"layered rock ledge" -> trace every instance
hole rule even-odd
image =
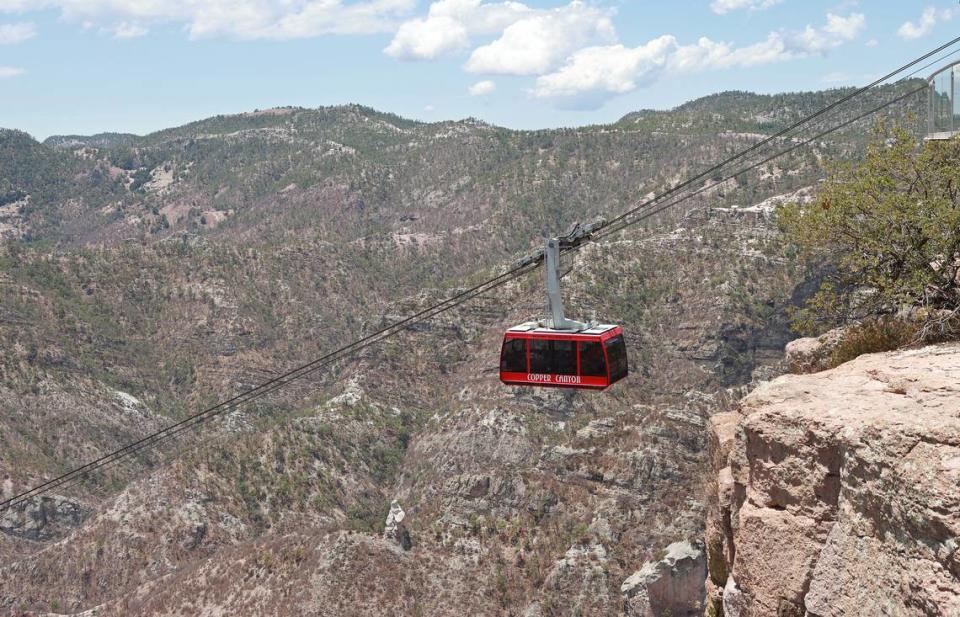
[[[716,473],[716,489],[707,524],[708,580],[708,615],[732,617],[773,616],[823,617],[844,615],[960,616],[960,364],[960,344],[953,344],[862,356],[835,369],[808,375],[787,375],[763,384],[742,401],[737,411],[715,415],[711,422],[711,451]]]

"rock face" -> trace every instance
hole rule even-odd
[[[409,550],[412,546],[412,541],[409,532],[403,522],[406,516],[404,511],[397,500],[393,500],[385,524],[384,535],[384,539],[393,541],[400,545],[404,550]]]
[[[833,352],[843,340],[845,332],[845,328],[836,328],[816,338],[799,338],[788,343],[785,348],[785,362],[792,373],[807,373],[816,372],[825,368]]]
[[[738,411],[712,417],[711,445],[717,472],[716,498],[709,515],[707,530],[709,615],[747,616],[960,615],[960,429],[960,344],[861,356],[833,370],[802,376],[784,376],[762,385],[742,401]]]
[[[679,617],[692,617],[702,613],[704,597],[703,577],[706,573],[706,562],[703,547],[685,541],[671,544],[667,548],[666,555],[658,561],[648,562],[639,570],[625,580],[620,589],[626,598],[626,614],[639,617],[659,617],[664,614]]]
[[[77,502],[58,496],[35,498],[15,510],[9,510],[0,515],[0,532],[26,539],[37,541],[50,540],[67,529],[79,525],[90,512]]]

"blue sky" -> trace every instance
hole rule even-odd
[[[284,105],[312,107],[353,102],[427,121],[471,116],[512,128],[539,128],[609,122],[640,108],[668,108],[696,97],[727,89],[775,92],[861,84],[957,35],[960,9],[954,2],[773,0],[499,0],[0,0],[0,126],[25,130],[41,139],[53,134],[113,131],[144,133],[213,115]]]

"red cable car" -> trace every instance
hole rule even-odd
[[[628,366],[625,342],[622,328],[614,325],[595,325],[579,331],[562,331],[541,327],[536,321],[510,328],[504,337],[500,361],[500,379],[504,384],[600,389],[604,389],[628,375]]]
[[[565,318],[560,290],[559,257],[561,248],[574,246],[590,234],[591,228],[577,226],[564,237],[548,239],[545,249],[527,257],[517,264],[532,263],[541,259],[545,260],[547,295],[551,318],[543,322],[528,322],[509,329],[504,336],[500,359],[500,378],[503,384],[594,389],[604,389],[628,375],[628,361],[623,329],[616,325],[587,324]]]

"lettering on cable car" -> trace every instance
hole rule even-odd
[[[576,375],[565,375],[537,374],[532,373],[527,375],[527,380],[532,382],[545,383],[577,384],[581,383],[581,377]]]

